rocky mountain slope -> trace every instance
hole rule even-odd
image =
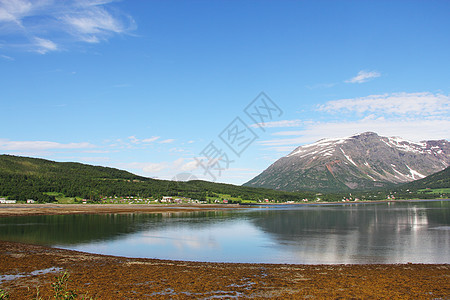
[[[446,140],[423,141],[418,143],[410,141],[397,137],[384,137],[372,132],[367,132],[349,137],[337,139],[322,139],[315,143],[298,147],[291,153],[277,161],[259,175],[245,184],[246,186],[261,187],[290,191],[305,190],[311,190],[327,192],[355,190],[377,188],[417,180],[442,170],[450,165],[450,143]]]

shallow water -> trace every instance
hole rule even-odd
[[[321,264],[352,263],[450,263],[450,201],[420,201],[341,205],[308,205],[257,207],[241,210],[229,210],[174,213],[40,216],[0,218],[0,239],[40,244],[94,253],[132,257],[219,262],[257,262],[280,263]]]

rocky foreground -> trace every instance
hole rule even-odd
[[[35,299],[37,291],[44,300],[54,295],[51,284],[60,272],[67,271],[70,276],[67,290],[77,291],[77,295],[95,299],[158,299],[269,298],[358,299],[450,299],[450,265],[403,264],[399,265],[294,265],[209,263],[172,261],[104,256],[18,243],[0,242],[0,288],[8,292],[11,299]]]

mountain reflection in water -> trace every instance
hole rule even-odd
[[[14,217],[0,218],[0,239],[42,244],[96,253],[134,257],[143,257],[184,260],[240,262],[304,263],[311,264],[334,263],[450,263],[450,201],[414,201],[343,205],[311,205],[256,207],[246,210],[145,214],[75,215]]]

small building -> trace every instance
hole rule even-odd
[[[164,203],[171,203],[173,199],[172,197],[167,196],[163,196],[161,202]]]
[[[36,203],[36,201],[32,199],[27,199],[26,203],[28,204],[32,204]]]
[[[17,201],[15,200],[8,200],[5,198],[0,198],[0,203],[3,204],[16,204]]]

